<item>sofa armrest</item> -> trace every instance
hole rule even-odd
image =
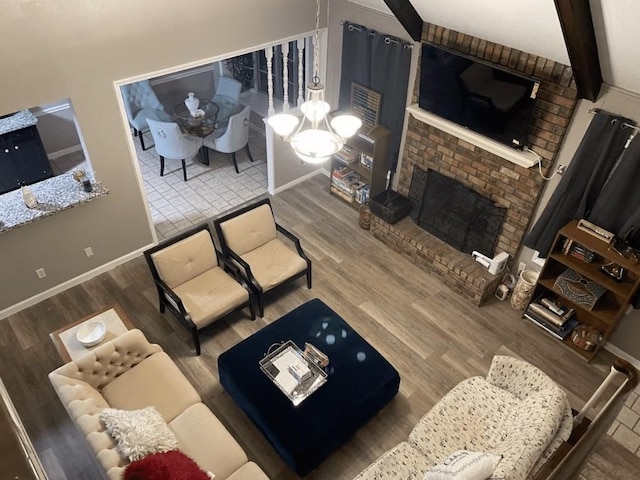
[[[561,390],[559,386],[548,376],[542,371],[536,367],[525,361],[508,356],[497,355],[494,356],[489,370],[486,376],[486,380],[493,385],[508,391],[520,399],[523,399],[532,393],[551,388]]]
[[[138,328],[125,333],[89,352],[83,356],[60,367],[50,374],[51,379],[61,376],[85,382],[93,388],[100,391],[114,379],[118,377],[153,354],[162,351],[159,345],[149,343],[143,333]]]
[[[504,479],[523,480],[531,474],[535,466],[557,434],[565,413],[566,397],[563,392],[558,393],[558,388],[553,388],[532,393],[518,403],[507,416],[501,429],[497,431],[491,449],[491,453],[502,455],[502,459],[493,472],[492,479]]]
[[[423,454],[433,465],[438,463],[457,450],[465,449],[479,451],[487,451],[492,445],[496,432],[500,431],[504,418],[518,403],[517,399],[509,393],[488,383],[483,377],[471,377],[461,382],[446,394],[416,425],[409,437],[409,442]]]

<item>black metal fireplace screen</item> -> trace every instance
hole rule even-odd
[[[431,169],[425,171],[416,165],[413,171],[409,195],[412,202],[411,218],[422,228],[462,252],[469,253],[475,250],[489,256],[493,256],[506,212],[506,208],[496,206],[490,199],[474,191],[457,181]]]

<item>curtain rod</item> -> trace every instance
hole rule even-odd
[[[622,128],[630,128],[636,131],[636,132],[640,131],[640,127],[637,127],[627,122],[622,123]],[[590,108],[588,111],[589,114],[594,115],[603,111],[599,108]]]
[[[348,29],[353,30],[362,31],[362,27],[347,21],[340,21],[340,24],[343,25],[348,24]],[[385,44],[400,44],[400,40],[390,36],[385,35]],[[401,45],[405,48],[413,49],[414,45],[409,43],[404,43]],[[372,30],[369,35],[373,35],[378,32]]]

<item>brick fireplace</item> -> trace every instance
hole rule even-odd
[[[527,168],[517,165],[428,124],[410,116],[401,166],[398,172],[398,191],[408,197],[412,173],[416,165],[425,170],[430,168],[456,180],[490,199],[497,205],[507,209],[495,252],[505,251],[514,257],[519,250],[545,183],[538,173],[537,167]],[[576,104],[576,92],[571,68],[550,60],[434,25],[424,24],[422,40],[441,45],[539,79],[540,83],[534,115],[535,120],[528,133],[527,145],[543,158],[543,174],[548,175],[560,146]],[[374,236],[402,254],[427,272],[438,276],[451,288],[480,305],[493,293],[501,278],[490,275],[485,268],[472,260],[470,255],[461,253],[423,230],[407,217],[393,226],[376,217],[372,224]],[[417,103],[420,73],[417,74],[412,103]]]

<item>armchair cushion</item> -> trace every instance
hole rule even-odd
[[[205,272],[218,266],[216,254],[209,232],[206,230],[202,230],[197,233],[152,254],[151,255],[160,276],[167,285],[173,289],[197,277]]]
[[[418,480],[422,479],[426,471],[434,465],[430,461],[417,450],[415,446],[408,442],[402,442],[385,453],[377,460],[358,475],[357,480],[392,480],[405,479]]]
[[[142,363],[124,373],[104,387],[102,394],[111,407],[127,410],[135,410],[150,406],[154,406],[160,413],[166,422],[170,422],[190,405],[200,402],[200,397],[193,387],[166,353],[160,352],[148,358]],[[157,382],[160,372],[163,379],[163,382]]]
[[[220,224],[226,245],[237,254],[241,256],[277,238],[276,226],[272,211],[269,204],[263,204],[242,214],[229,219]]]
[[[305,271],[307,267],[307,262],[295,252],[282,242],[276,238],[242,255],[242,257],[250,266],[253,275],[264,291],[267,291],[299,273]]]
[[[247,290],[230,276],[220,267],[216,266],[174,288],[174,292],[180,297],[187,312],[198,329],[205,327],[213,321],[222,317],[234,310],[240,305],[249,300],[249,294]]]

